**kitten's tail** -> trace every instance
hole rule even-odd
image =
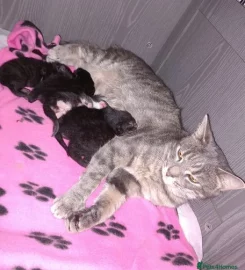
[[[44,103],[43,106],[43,110],[46,116],[50,118],[52,120],[53,124],[53,131],[51,136],[54,137],[57,133],[59,130],[59,122],[53,110],[48,105]]]

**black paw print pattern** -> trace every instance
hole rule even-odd
[[[42,54],[40,50],[36,49],[32,50],[32,53],[34,53],[41,57],[44,61],[46,57],[44,54]]]
[[[193,266],[193,257],[187,254],[181,253],[172,254],[170,253],[166,253],[164,257],[163,255],[161,258],[161,260],[170,262],[174,265],[182,266],[185,265],[189,266]]]
[[[166,238],[168,240],[170,240],[175,239],[175,240],[180,238],[179,235],[180,232],[177,230],[175,230],[173,225],[169,224],[165,224],[164,222],[160,221],[159,223],[158,221],[158,226],[160,226],[160,227],[157,231],[157,233],[159,233],[163,234]]]
[[[20,151],[22,151],[23,155],[24,155],[30,159],[33,160],[36,158],[37,159],[45,161],[46,159],[44,158],[48,155],[42,151],[41,150],[38,146],[31,144],[27,145],[27,144],[23,142],[19,142],[17,146],[14,148]]]
[[[44,186],[41,187],[37,184],[29,181],[25,183],[22,183],[19,185],[22,189],[23,187],[23,193],[27,195],[35,197],[37,200],[45,202],[49,201],[51,199],[55,199],[56,197],[53,192],[52,188]]]
[[[28,270],[30,269],[27,269],[21,266],[17,266],[12,269],[14,270]],[[31,268],[30,270],[43,270],[41,268],[35,267],[36,268]]]
[[[23,53],[20,51],[14,48],[10,47],[9,50],[9,51],[14,53],[18,58],[24,58],[25,57]]]
[[[107,224],[104,222],[97,225],[93,228],[91,230],[96,233],[103,236],[108,236],[111,234],[112,234],[118,237],[125,237],[124,233],[125,233],[126,229],[127,230],[125,226],[117,222],[115,222],[115,218],[113,215],[108,222],[107,223]]]
[[[6,215],[8,212],[8,211],[5,206],[4,206],[0,204],[0,216]],[[0,188],[0,197],[6,194],[6,191],[4,189]]]
[[[44,245],[51,245],[58,249],[60,249],[64,250],[69,248],[69,245],[73,244],[69,241],[65,240],[62,236],[56,235],[48,235],[44,233],[40,232],[31,232],[27,237],[35,239],[35,240]]]
[[[44,118],[40,116],[37,115],[35,111],[32,110],[27,108],[25,109],[19,106],[18,107],[15,111],[17,113],[21,115],[22,116],[21,120],[18,120],[22,122],[22,121],[35,122],[39,124],[43,124],[43,122]]]

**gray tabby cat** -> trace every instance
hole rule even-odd
[[[56,199],[51,209],[55,217],[65,219],[69,231],[74,232],[82,231],[102,222],[112,215],[130,196],[141,196],[156,205],[171,207],[176,207],[192,199],[205,198],[216,196],[222,191],[240,189],[245,187],[244,182],[233,174],[223,153],[214,140],[207,116],[205,116],[202,122],[194,133],[190,135],[182,128],[180,118],[180,111],[175,102],[170,91],[145,62],[130,52],[117,47],[111,47],[105,50],[86,44],[67,44],[61,46],[57,46],[49,51],[48,61],[58,61],[64,64],[83,68],[90,72],[95,84],[97,94],[105,96],[108,103],[117,109],[125,110],[132,114],[138,125],[138,130],[132,134],[115,138],[105,145],[95,154],[85,172],[77,183],[64,195]],[[107,177],[106,185],[92,207],[85,208],[85,202],[88,197],[100,183],[103,177]]]

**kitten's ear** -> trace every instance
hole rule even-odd
[[[62,73],[68,72],[67,71],[67,67],[64,65],[62,64],[58,66],[58,71]]]
[[[222,187],[220,188],[224,191],[234,190],[241,189],[245,189],[245,184],[242,179],[229,172],[226,171],[220,168],[218,168],[218,172]]]
[[[65,76],[66,76],[71,79],[72,79],[73,76],[72,73],[67,66],[63,65],[60,65],[58,68],[58,72]]]
[[[199,125],[197,129],[194,133],[194,137],[201,141],[204,144],[208,144],[214,140],[208,117],[208,115],[205,115],[202,121]]]

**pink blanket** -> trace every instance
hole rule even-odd
[[[120,208],[112,218],[88,231],[78,234],[69,234],[65,229],[64,222],[53,217],[50,211],[53,199],[64,192],[76,182],[83,169],[70,159],[51,135],[52,127],[51,121],[44,116],[40,102],[29,104],[26,100],[15,97],[7,88],[1,87],[0,92],[0,162],[1,166],[0,181],[0,270],[16,269],[69,270],[95,270],[147,269],[151,270],[164,269],[196,269],[197,258],[192,248],[185,238],[179,223],[175,209],[153,206],[150,202],[140,199],[131,199]],[[37,30],[31,26],[21,26],[22,22],[17,24],[8,39],[8,46],[14,49],[5,48],[0,51],[0,64],[16,56],[16,52],[28,57],[41,58],[32,51],[38,49],[44,55],[48,50],[43,41],[42,36],[38,31],[39,43],[36,44]],[[90,203],[98,192],[100,188],[91,196]],[[41,47],[36,45],[41,43]]]

